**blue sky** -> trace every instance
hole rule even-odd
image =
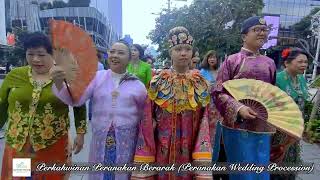
[[[123,14],[123,34],[130,34],[134,41],[134,43],[145,44],[151,44],[151,41],[146,38],[146,37],[153,28],[154,30],[155,23],[155,19],[160,15],[154,15],[151,13],[160,13],[161,9],[167,7],[167,0],[122,0]],[[172,0],[171,7],[181,7],[185,5],[190,4],[193,0],[189,0],[186,2],[181,2]]]

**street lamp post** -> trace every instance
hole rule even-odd
[[[311,22],[311,29],[316,38],[317,42],[317,46],[316,53],[314,61],[314,65],[313,69],[312,80],[314,80],[317,74],[318,60],[319,56],[320,44],[320,11],[319,11],[312,17]]]
[[[316,53],[315,57],[313,70],[312,79],[313,80],[315,79],[317,74],[318,60],[319,56],[320,42],[320,35],[317,35],[316,40],[317,38],[317,44]]]
[[[318,63],[320,44],[320,11],[319,11],[312,17],[311,22],[311,29],[314,34],[317,38],[317,48],[315,57],[314,70],[313,68],[312,80],[314,80],[316,76],[317,72]],[[315,118],[317,114],[319,106],[320,106],[320,95],[319,90],[318,88],[316,95],[314,104],[309,118],[309,122],[314,121]]]

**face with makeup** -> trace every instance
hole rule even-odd
[[[51,54],[50,55],[44,47],[35,47],[33,48],[28,48],[26,51],[26,59],[29,65],[31,66],[32,70],[38,74],[44,74],[48,73],[51,68],[54,64],[54,61]]]
[[[126,68],[130,60],[130,56],[129,54],[130,52],[128,47],[124,44],[120,42],[115,42],[117,43],[114,43],[109,51],[109,57],[108,61],[110,68],[113,72],[120,73],[124,73],[126,70]]]
[[[192,46],[190,45],[184,44],[180,44],[182,45],[177,45],[170,49],[170,51],[171,59],[173,63],[173,67],[175,68],[184,69],[189,66],[190,63],[192,58]]]

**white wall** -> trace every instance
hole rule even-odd
[[[6,30],[5,15],[5,0],[0,0],[0,44],[7,44],[6,41]]]

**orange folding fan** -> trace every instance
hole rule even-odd
[[[63,67],[67,73],[67,79],[66,79],[69,90],[69,94],[70,93],[74,102],[78,101],[95,75],[97,70],[98,63],[97,52],[95,45],[91,38],[89,34],[79,27],[67,22],[58,20],[52,20],[50,23],[50,29],[52,37],[53,48],[57,50],[64,49],[71,53],[74,58],[64,58],[64,62],[56,60],[57,65]],[[76,63],[72,60],[75,59]]]

